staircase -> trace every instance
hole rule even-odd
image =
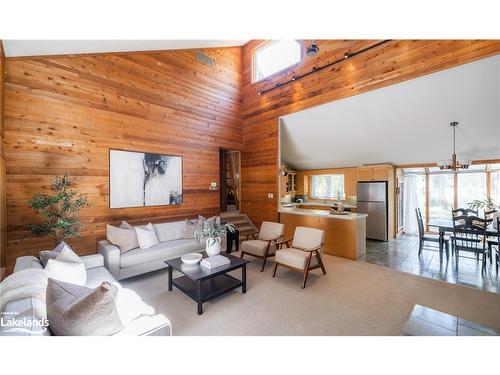
[[[235,226],[235,227],[239,232],[239,236],[240,240],[245,240],[250,235],[258,232],[258,230],[252,222],[247,215],[239,213],[238,210],[234,212],[226,212],[220,213],[220,218],[222,220]]]

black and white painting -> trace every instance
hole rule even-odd
[[[118,208],[163,205],[175,205],[182,204],[182,157],[130,151],[110,150],[110,165],[110,208]]]

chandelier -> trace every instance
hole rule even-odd
[[[442,170],[451,170],[455,172],[460,169],[468,169],[470,162],[466,160],[460,163],[457,159],[456,151],[456,142],[455,137],[456,127],[460,124],[457,122],[451,122],[450,125],[453,130],[453,150],[452,154],[451,159],[444,161],[438,163],[439,168]]]

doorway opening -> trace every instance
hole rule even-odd
[[[241,185],[240,178],[240,151],[220,149],[220,212],[239,212],[241,195],[240,189]]]

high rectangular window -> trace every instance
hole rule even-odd
[[[325,199],[332,198],[338,198],[345,199],[344,180],[344,174],[331,174],[329,175],[315,175],[311,176],[311,194],[313,198],[321,198]]]
[[[296,40],[276,40],[268,43],[256,49],[254,56],[254,67],[253,78],[254,82],[261,80],[297,63],[301,61],[301,46]]]

